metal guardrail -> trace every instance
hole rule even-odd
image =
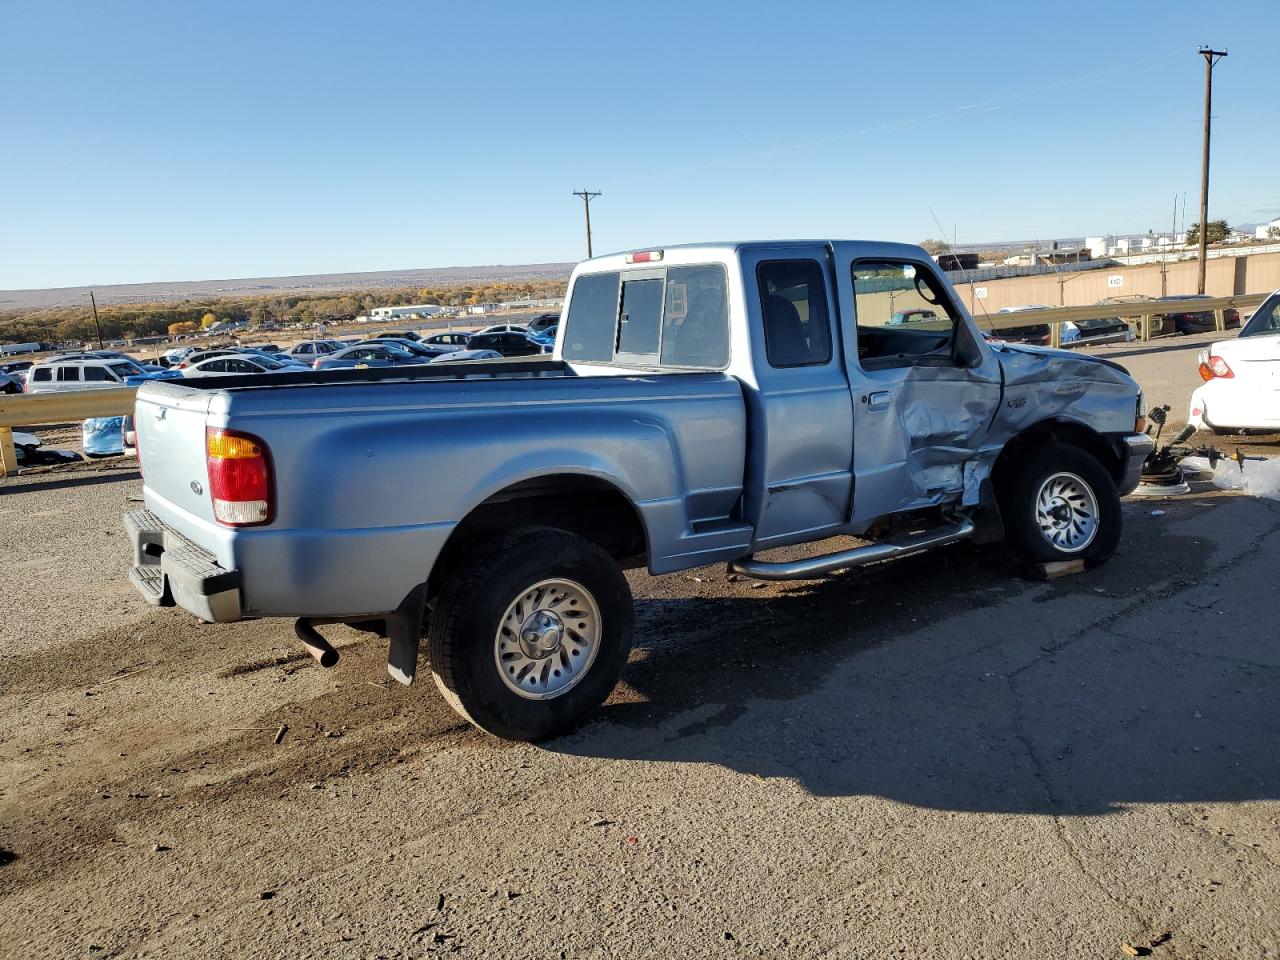
[[[1065,322],[1115,318],[1139,320],[1139,338],[1145,342],[1151,339],[1155,320],[1166,315],[1187,312],[1214,312],[1216,330],[1225,331],[1225,309],[1230,308],[1243,309],[1257,306],[1271,294],[1264,293],[1182,301],[1136,300],[1128,302],[1019,311],[1011,313],[984,313],[980,311],[973,314],[980,328],[997,330],[1049,324],[1053,346],[1061,346],[1061,324]]]
[[[12,427],[77,421],[95,417],[125,416],[133,413],[136,389],[130,386],[104,389],[9,395],[0,395],[0,476],[17,471],[18,467],[12,432]]]

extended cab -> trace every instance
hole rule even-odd
[[[1151,442],[1143,431],[1143,399],[1136,383],[1115,363],[1061,351],[986,341],[926,252],[915,246],[869,242],[709,243],[598,257],[576,267],[552,357],[145,384],[137,396],[136,423],[146,508],[129,514],[136,586],[153,604],[178,604],[207,621],[295,616],[298,635],[324,664],[337,656],[314,626],[332,621],[360,624],[390,636],[390,674],[405,684],[413,680],[425,628],[430,668],[443,694],[463,716],[500,737],[537,738],[564,731],[601,704],[617,680],[632,642],[631,596],[621,569],[640,564],[656,575],[716,562],[761,579],[810,578],[968,539],[1003,540],[1028,561],[1106,560],[1121,538],[1120,496],[1133,489]],[[867,544],[786,562],[757,556],[764,550],[839,535],[863,537]]]

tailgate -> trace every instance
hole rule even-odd
[[[208,487],[208,476],[205,452],[205,429],[209,407],[216,393],[187,387],[175,382],[155,381],[144,385],[138,390],[134,423],[144,480],[144,493],[148,507],[163,521],[197,542],[207,541],[198,531],[215,527]]]

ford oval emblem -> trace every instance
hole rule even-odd
[[[190,487],[193,493],[197,495],[202,495],[203,491],[202,485],[198,481],[194,480],[190,482]]]

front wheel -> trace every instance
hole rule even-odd
[[[580,536],[556,528],[532,527],[511,532],[474,549],[449,576],[433,611],[429,636],[429,657],[436,684],[450,705],[474,725],[498,737],[533,741],[569,731],[602,704],[616,683],[631,648],[632,604],[629,587],[616,562],[597,545]]]
[[[1118,546],[1122,524],[1120,500],[1115,482],[1098,460],[1078,447],[1054,443],[1036,448],[1008,479],[1001,501],[1001,513],[1010,549],[1021,559],[1035,563],[1081,559],[1093,563],[1107,560]]]

